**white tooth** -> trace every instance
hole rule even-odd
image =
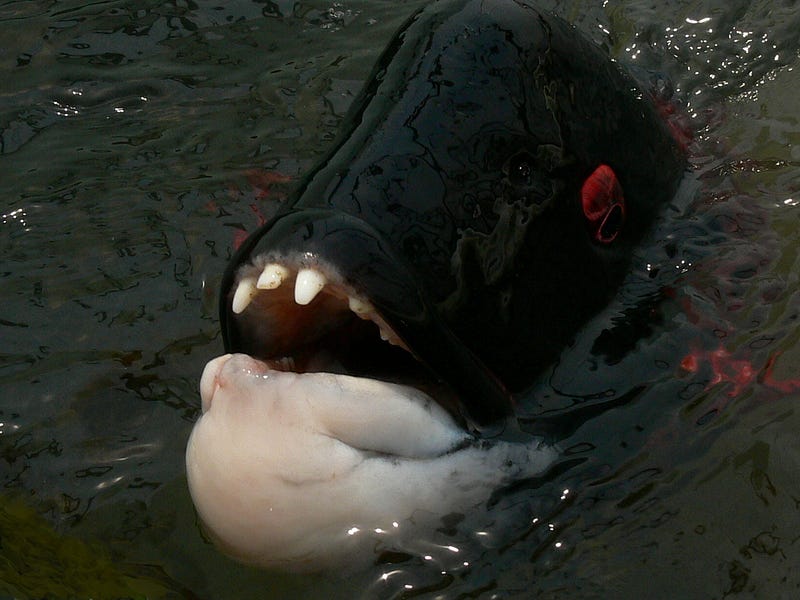
[[[380,335],[381,339],[386,342],[392,345],[405,348],[404,344],[402,342],[393,331],[390,330],[388,331],[382,327],[379,327]]]
[[[374,311],[374,310],[371,304],[367,302],[351,296],[348,296],[348,301],[349,309],[358,316],[363,319],[368,318],[368,314]]]
[[[310,268],[300,269],[297,275],[295,285],[295,303],[302,305],[306,305],[310,303],[324,287],[327,281],[324,275],[318,271]]]
[[[260,289],[277,289],[289,275],[289,270],[283,266],[275,263],[271,263],[266,265],[255,286]]]
[[[251,302],[257,291],[255,285],[255,279],[251,277],[247,277],[242,279],[239,283],[234,295],[232,302],[232,311],[236,314],[241,314]]]

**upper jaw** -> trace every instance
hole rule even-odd
[[[271,355],[280,355],[282,347],[291,339],[291,349],[315,340],[326,333],[325,329],[335,329],[344,320],[351,317],[375,323],[383,341],[410,351],[400,337],[382,317],[370,301],[348,284],[334,266],[306,254],[271,258],[259,254],[240,267],[233,287],[228,294],[230,302],[230,318],[246,320],[254,308],[258,312],[254,319],[270,319],[269,329],[260,334],[259,345],[270,349]],[[311,315],[322,312],[326,319],[310,319]]]
[[[510,395],[470,350],[452,332],[418,284],[418,280],[377,231],[359,219],[336,211],[300,210],[279,217],[254,234],[238,252],[222,282],[221,323],[227,352],[244,352],[262,359],[289,361],[284,368],[303,371],[334,371],[394,380],[398,373],[392,367],[400,365],[400,380],[422,379],[436,387],[435,398],[465,426],[486,435],[498,434],[497,426],[510,412]],[[360,362],[368,358],[366,368]]]

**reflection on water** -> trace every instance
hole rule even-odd
[[[412,594],[529,596],[534,590],[552,597],[622,597],[662,590],[685,598],[743,592],[767,598],[797,586],[796,479],[800,459],[793,391],[770,382],[798,379],[798,163],[800,159],[797,88],[800,9],[764,2],[651,3],[631,1],[549,3],[619,59],[669,80],[699,133],[692,147],[695,176],[678,210],[667,211],[619,299],[587,329],[527,398],[525,418],[560,440],[565,455],[550,477],[498,492],[485,512],[446,524],[431,536],[437,552],[390,556],[368,573],[300,578],[253,571],[223,558],[202,539],[185,487],[182,452],[199,407],[197,381],[205,361],[222,350],[216,323],[215,290],[235,239],[270,214],[292,185],[281,177],[258,177],[265,170],[295,177],[309,168],[335,136],[344,113],[389,34],[423,1],[405,3],[341,2],[6,3],[0,10],[0,70],[0,177],[4,191],[0,205],[0,480],[3,486],[0,535],[31,524],[18,501],[45,518],[27,556],[61,538],[99,543],[98,564],[109,556],[129,574],[138,571],[181,596],[222,597],[390,595]],[[756,373],[737,388],[736,372],[721,378],[708,354],[722,349],[736,368]],[[43,596],[47,591],[10,587],[5,593]],[[699,359],[694,371],[680,367],[689,354]]]

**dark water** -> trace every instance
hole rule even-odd
[[[694,173],[640,254],[620,298],[592,324],[531,392],[523,415],[533,428],[546,428],[565,452],[557,474],[508,493],[487,518],[498,520],[491,543],[465,545],[468,565],[444,572],[413,560],[345,578],[273,575],[241,567],[220,555],[201,538],[185,486],[183,451],[198,410],[197,380],[205,362],[222,351],[216,320],[216,288],[235,238],[270,214],[291,185],[264,174],[301,175],[333,140],[344,113],[386,40],[420,2],[282,2],[7,2],[0,4],[0,485],[0,592],[20,597],[159,596],[218,598],[399,596],[597,598],[795,597],[800,587],[800,416],[796,412],[799,349],[800,73],[800,7],[791,2],[546,2],[625,63],[671,79],[678,102],[698,132],[692,145]]]

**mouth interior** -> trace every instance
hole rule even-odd
[[[379,314],[367,298],[357,292],[330,266],[317,264],[313,267],[300,266],[296,261],[270,261],[258,256],[252,263],[240,268],[234,285],[231,318],[236,319],[244,347],[228,349],[234,352],[244,352],[269,363],[272,368],[300,373],[323,372],[370,378],[411,386],[424,392],[449,409],[456,405],[451,392],[420,363],[398,335]]]

